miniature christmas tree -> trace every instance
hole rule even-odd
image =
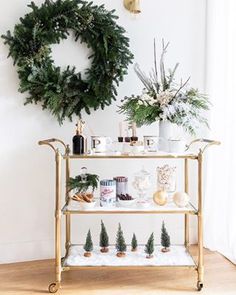
[[[84,250],[86,251],[84,254],[85,257],[89,257],[91,256],[91,252],[93,249],[93,244],[90,229],[87,234],[86,241],[84,246]]]
[[[107,233],[106,230],[105,226],[102,220],[101,221],[101,225],[100,240],[100,245],[101,249],[100,251],[104,253],[108,252],[110,250],[108,249],[109,243],[109,238]]]
[[[122,257],[126,255],[125,254],[127,248],[123,234],[123,231],[122,231],[120,223],[119,224],[116,240],[116,244],[117,254],[118,257]]]
[[[147,254],[146,258],[153,258],[153,255],[152,255],[154,251],[154,234],[152,233],[149,238],[146,245],[145,246],[145,253]]]
[[[136,236],[134,233],[132,238],[131,245],[131,251],[133,251],[133,252],[137,250],[138,245]]]
[[[161,240],[161,244],[163,248],[162,249],[161,251],[163,252],[167,252],[171,250],[169,249],[170,245],[170,237],[166,229],[164,221],[163,220],[162,227]]]

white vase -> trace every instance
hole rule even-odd
[[[172,138],[173,136],[174,128],[174,124],[168,121],[159,121],[159,149],[162,151],[169,152],[169,144],[168,140]]]

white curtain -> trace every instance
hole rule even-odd
[[[204,209],[205,213],[204,226],[204,243],[207,248],[218,251],[236,264],[236,0],[207,0],[207,6],[206,25],[207,30],[206,45],[206,90],[210,97],[213,105],[210,116],[211,137],[220,140],[222,143],[220,147],[212,147],[207,154],[207,173],[205,183],[205,192]]]

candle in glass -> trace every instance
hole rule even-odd
[[[123,122],[119,122],[119,131],[118,142],[123,142]]]
[[[133,142],[137,142],[138,140],[137,134],[136,130],[137,132],[137,127],[135,122],[132,122],[132,134],[131,141]]]

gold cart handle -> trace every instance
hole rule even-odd
[[[198,143],[205,143],[205,146],[204,144],[203,148],[200,149],[200,150],[203,154],[207,148],[213,145],[219,145],[222,143],[219,141],[207,139],[201,138],[200,139],[196,139],[191,142],[190,142],[189,146],[188,144],[186,150],[188,150],[193,144]]]
[[[52,139],[47,139],[39,141],[38,144],[41,145],[47,145],[51,147],[54,151],[56,153],[57,151],[53,144],[51,143],[60,143],[62,144],[64,148],[65,154],[70,153],[69,145],[66,145],[62,140],[54,138],[50,138]]]

